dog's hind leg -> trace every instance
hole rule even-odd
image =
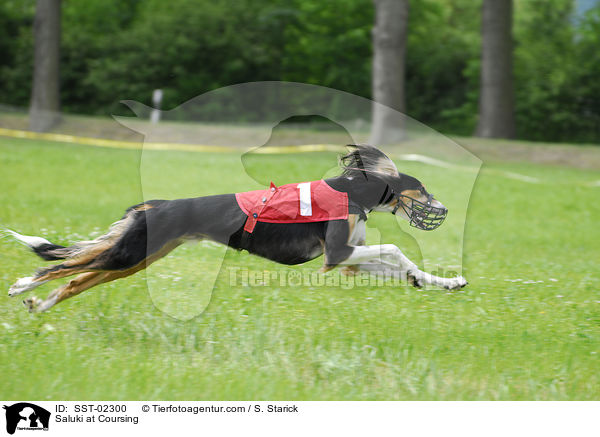
[[[46,299],[42,300],[36,297],[32,297],[24,300],[23,303],[30,312],[42,312],[47,310],[58,303],[66,299],[82,292],[105,281],[106,277],[111,274],[108,272],[89,272],[81,274],[67,283],[67,284],[52,291]]]
[[[88,264],[71,266],[64,263],[47,268],[42,269],[33,276],[21,278],[19,279],[9,288],[8,295],[12,297],[33,289],[53,279],[57,279],[86,271],[84,266]]]
[[[76,274],[88,271],[89,262],[85,262],[80,264],[72,264],[72,262],[68,262],[42,269],[33,276],[21,278],[14,283],[9,289],[8,294],[12,297],[33,289],[51,280],[57,279]]]
[[[19,279],[9,290],[9,296],[14,296],[33,289],[49,281],[81,273],[114,270],[127,268],[138,263],[146,257],[146,240],[137,234],[131,238],[123,238],[122,234],[126,233],[137,220],[142,223],[142,227],[136,231],[145,232],[145,221],[143,215],[130,213],[125,218],[114,224],[107,236],[85,244],[79,243],[78,249],[72,251],[72,255],[62,263],[40,269],[35,275]],[[110,258],[102,257],[114,250],[119,254],[126,253],[129,258],[123,259],[117,255]],[[124,246],[133,248],[125,251],[120,249]],[[26,237],[32,239],[38,237]],[[109,261],[113,265],[108,265]]]
[[[12,297],[33,289],[43,284],[48,281],[38,281],[35,276],[29,276],[31,277],[26,277],[18,279],[13,285],[9,288],[8,295]]]
[[[127,269],[83,273],[71,280],[67,284],[52,291],[48,297],[44,300],[34,297],[26,299],[22,302],[30,312],[42,312],[63,301],[97,285],[132,275],[145,268],[152,263],[165,255],[181,244],[181,241],[171,241],[163,246],[161,249],[143,260],[136,265]]]

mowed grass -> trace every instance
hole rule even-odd
[[[163,399],[211,400],[270,399],[321,400],[587,400],[600,399],[600,323],[599,250],[600,188],[584,185],[599,178],[597,173],[558,167],[523,164],[485,164],[471,196],[465,235],[464,273],[471,284],[460,292],[421,291],[405,286],[361,286],[231,285],[230,266],[282,274],[319,268],[321,259],[300,267],[286,267],[243,253],[228,251],[211,297],[199,292],[198,300],[209,304],[202,314],[185,321],[164,313],[195,315],[194,282],[215,273],[212,261],[222,253],[219,248],[207,244],[178,248],[170,257],[149,268],[149,276],[165,283],[148,291],[145,273],[97,287],[38,315],[26,313],[18,298],[0,297],[0,399],[108,400]],[[173,152],[138,152],[4,138],[0,140],[0,224],[23,233],[42,236],[62,244],[101,234],[128,206],[150,197],[181,197],[255,189],[262,186],[245,172],[238,155]],[[332,154],[266,157],[257,172],[280,183],[319,178]],[[0,286],[5,292],[18,277],[26,276],[45,263],[9,238],[0,240]],[[421,178],[441,200],[452,205],[452,192],[460,183],[460,176],[446,181],[436,167],[401,163],[397,165]],[[410,256],[418,260],[421,252],[410,235],[388,214],[371,219],[386,241],[397,244]],[[442,264],[449,231],[457,228],[449,219],[448,228],[437,229],[427,241],[439,252]],[[501,176],[503,170],[537,177],[543,182],[535,185]],[[42,297],[63,281],[56,281],[29,293]]]

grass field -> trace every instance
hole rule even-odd
[[[154,276],[166,280],[170,287],[152,300],[143,274],[94,288],[39,315],[26,313],[18,298],[0,297],[0,398],[37,400],[102,399],[402,400],[600,400],[600,294],[598,262],[600,258],[600,188],[588,184],[599,179],[596,171],[515,162],[486,164],[474,187],[465,232],[464,273],[471,285],[459,292],[421,291],[406,287],[369,287],[230,286],[227,270],[222,270],[205,312],[185,322],[167,315],[158,308],[163,304],[182,311],[195,305],[189,289],[177,294],[188,274],[198,278],[218,248],[205,244],[177,249],[169,259],[152,267],[164,272],[175,260],[179,271]],[[141,180],[139,151],[106,149],[58,143],[0,138],[0,224],[29,235],[41,235],[60,244],[99,234],[129,206],[142,200],[142,195],[178,197],[237,191],[261,187],[244,173],[238,155],[158,152],[146,155]],[[0,243],[0,287],[6,291],[18,277],[26,276],[44,263],[12,240],[2,239]],[[317,155],[294,156],[292,165],[282,165],[282,157],[267,158],[261,170],[279,183],[311,179]],[[387,242],[398,244],[409,256],[419,260],[419,251],[408,233],[400,232],[392,216],[373,218]],[[400,167],[419,176],[442,201],[451,196],[452,182],[440,179],[434,167],[405,162]],[[227,252],[226,265],[281,272],[294,270],[243,253]],[[506,171],[536,177],[543,183],[531,184],[501,176]],[[30,292],[43,298],[58,283]],[[444,226],[430,244],[444,245]],[[320,259],[307,265],[317,269]]]

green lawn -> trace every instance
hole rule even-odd
[[[145,273],[100,286],[38,315],[26,313],[19,298],[0,297],[0,399],[130,399],[173,399],[424,400],[600,400],[600,323],[599,250],[600,188],[584,185],[599,179],[597,172],[522,163],[486,163],[472,193],[465,233],[464,273],[471,285],[458,292],[420,291],[409,287],[257,286],[230,286],[230,266],[280,273],[319,268],[320,259],[298,268],[281,266],[244,253],[228,252],[211,297],[200,292],[194,297],[194,283],[214,272],[220,248],[205,244],[183,247],[148,270],[154,285],[148,292]],[[0,224],[26,234],[39,235],[62,244],[102,233],[129,206],[147,197],[179,197],[238,191],[261,187],[244,172],[239,157],[235,153],[215,154],[158,151],[144,154],[140,176],[140,152],[45,142],[0,138]],[[247,166],[280,183],[319,178],[335,156],[326,153],[292,156],[264,157],[264,164]],[[6,291],[17,278],[28,275],[44,262],[13,241],[0,239],[0,287]],[[398,163],[399,167],[421,178],[450,207],[454,185],[460,185],[460,170],[452,181],[441,178],[436,168],[416,163]],[[399,228],[391,215],[382,215],[369,222],[380,229],[385,241],[396,244],[417,261],[421,252],[404,224]],[[444,249],[459,225],[453,221],[449,220],[427,240],[444,264]],[[502,176],[507,171],[540,178],[541,184],[529,184]],[[208,303],[204,313],[184,322],[162,311],[190,316]],[[56,281],[29,293],[42,297],[60,283]]]

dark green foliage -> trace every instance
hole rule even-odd
[[[33,35],[32,30],[35,7],[35,0],[13,0],[0,3],[0,103],[7,104],[12,104],[25,107],[29,104],[31,85],[33,73]]]
[[[422,2],[411,2],[409,22],[407,61],[407,112],[413,117],[441,131],[465,135],[471,135],[475,129],[479,86],[480,3],[469,0],[429,0]]]
[[[515,35],[518,44],[515,49],[516,109],[519,137],[535,140],[581,141],[598,142],[600,138],[600,118],[597,80],[599,69],[600,25],[598,9],[591,10],[580,20],[573,20],[573,2],[569,0],[537,0],[519,3],[516,12]]]
[[[165,92],[164,108],[170,108],[207,91],[236,83],[265,80],[288,80],[323,85],[367,97],[371,97],[371,31],[374,13],[372,0],[227,0],[216,2],[205,0],[63,0],[62,74],[62,107],[65,112],[98,114],[129,113],[118,101],[131,98],[149,104],[152,90],[161,87]],[[584,14],[574,15],[574,0],[515,0],[514,34],[515,42],[514,60],[517,128],[519,138],[552,141],[600,142],[600,50],[600,1]],[[406,96],[409,115],[445,133],[468,135],[473,132],[477,121],[480,54],[480,0],[423,0],[411,2],[408,35]],[[29,104],[32,64],[32,22],[35,0],[7,0],[0,4],[0,103],[25,107]]]
[[[373,25],[374,13],[372,0],[337,0],[326,2],[315,0],[294,1],[298,7],[295,24],[287,28],[285,33],[286,39],[282,79],[287,80],[315,84],[339,89],[365,97],[370,97],[371,77],[371,29]]]

